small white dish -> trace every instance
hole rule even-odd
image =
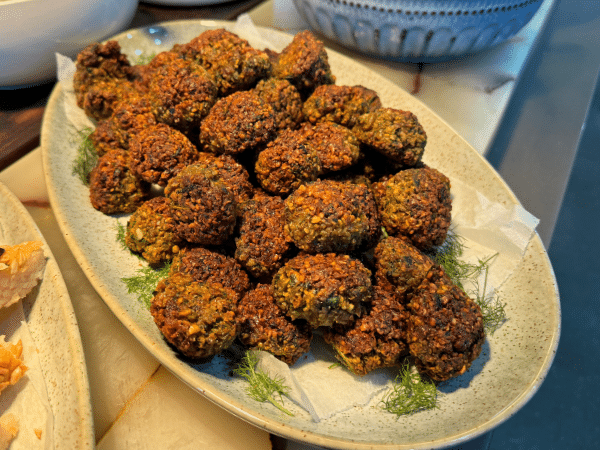
[[[95,446],[91,401],[84,353],[75,315],[65,283],[52,253],[31,216],[19,200],[4,184],[0,183],[0,241],[12,245],[27,241],[38,240],[44,242],[44,249],[47,259],[44,275],[38,286],[21,301],[26,322],[17,326],[27,328],[27,332],[32,339],[43,378],[51,413],[45,427],[40,427],[40,423],[24,409],[17,415],[20,430],[10,448],[14,450],[32,450],[43,444],[47,448],[70,450],[93,450]],[[3,398],[24,393],[19,383],[33,383],[26,374],[22,380],[2,392]],[[21,316],[20,308],[12,308],[2,313],[3,322],[18,321]],[[37,439],[33,433],[35,429],[41,430],[41,439]],[[39,392],[40,397],[45,400],[45,392]],[[13,317],[4,317],[7,312]]]
[[[84,1],[72,0],[0,0],[0,43],[2,49],[0,53],[0,89],[12,89],[34,85],[53,79],[56,73],[56,52],[73,57],[90,42],[101,40],[118,32],[129,24],[137,8],[138,0],[88,0]]]

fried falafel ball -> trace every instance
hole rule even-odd
[[[371,273],[360,261],[344,254],[326,253],[328,254],[300,254],[286,262],[284,266],[277,271],[272,282],[274,296],[277,304],[291,320],[304,319],[314,328],[336,324],[347,325],[351,323],[365,311],[365,303],[371,302],[372,296]]]
[[[143,202],[149,198],[150,185],[144,181],[136,178],[129,168],[129,157],[128,152],[121,150],[113,150],[101,156],[90,174],[90,200],[93,207],[105,214],[129,213],[135,211]]]
[[[280,195],[287,195],[303,183],[316,180],[322,170],[321,162],[314,147],[308,141],[305,134],[300,130],[288,130],[281,131],[276,139],[268,143],[266,148],[259,153],[255,165],[256,178],[263,189],[273,194]]]
[[[406,167],[412,167],[419,163],[423,154],[427,139],[425,131],[415,115],[411,112],[390,108],[380,108],[369,113],[359,116],[353,128],[354,133],[360,142],[390,159],[399,163]]]
[[[381,108],[381,102],[379,97],[376,92],[372,90],[359,85],[355,86],[342,86],[330,84],[318,86],[308,99],[304,102],[303,109],[304,119],[314,124],[323,121],[330,121],[351,128],[355,125],[359,116],[363,114],[369,113]]]
[[[233,232],[236,222],[236,205],[233,194],[228,190],[217,171],[195,164],[186,167],[168,182],[164,192],[173,202],[173,216],[176,222],[176,232],[184,240],[202,245],[219,245],[225,242]]]
[[[289,365],[293,365],[301,356],[309,351],[312,338],[312,331],[307,322],[301,320],[293,321],[284,314],[275,302],[271,284],[259,284],[256,288],[248,292],[239,302],[237,318],[240,328],[238,339],[246,347],[268,352]]]
[[[421,168],[408,169],[401,171],[386,181],[373,184],[373,190],[383,226],[389,235],[402,235],[408,237],[415,246],[421,250],[428,250],[443,243],[446,237],[451,221],[451,209],[450,182],[447,177],[435,169],[426,166]]]
[[[409,345],[410,354],[416,358],[417,369],[422,373],[437,381],[443,381],[464,373],[479,355],[485,339],[482,315],[479,306],[454,284],[439,266],[435,266],[415,291],[407,305],[410,315],[407,327],[407,341]]]
[[[404,306],[394,294],[375,285],[373,299],[367,313],[360,317],[349,327],[334,327],[325,331],[324,336],[325,341],[333,346],[338,360],[352,372],[357,375],[362,376],[376,369],[380,368],[397,366],[408,353],[408,347],[406,343],[406,329],[409,315]]]
[[[139,253],[151,266],[157,266],[172,259],[180,250],[181,240],[175,233],[175,222],[172,216],[170,200],[164,197],[155,197],[145,202],[133,212],[127,223],[125,238],[125,243],[132,252]]]
[[[237,302],[236,295],[233,291],[218,284],[195,281],[191,275],[178,272],[169,276],[158,283],[151,305],[150,311],[156,324],[167,341],[186,357],[196,359],[211,357],[228,348],[234,341],[238,332],[236,317]]]
[[[313,126],[306,122],[301,129],[305,131],[309,143],[314,147],[321,162],[323,173],[338,171],[349,168],[357,162],[360,156],[360,145],[356,137],[352,131],[345,127],[332,122],[322,122]]]
[[[91,44],[77,55],[76,70],[73,81],[77,105],[84,110],[89,117],[99,120],[109,117],[112,113],[114,104],[132,94],[135,90],[131,82],[136,72],[131,66],[126,56],[122,53],[119,43],[113,40],[102,44],[98,43]]]
[[[418,287],[433,267],[434,263],[430,258],[421,252],[408,241],[407,238],[389,236],[378,243],[374,250],[374,257],[376,262],[375,277],[378,284],[386,287],[400,297],[404,298]]]
[[[248,41],[225,29],[206,30],[188,43],[174,47],[173,51],[177,52],[187,59],[194,61],[205,68],[213,78],[218,87],[220,96],[226,96],[237,91],[250,89],[261,79],[269,77],[271,70],[271,62],[267,54],[250,46]]]
[[[94,83],[87,89],[82,97],[82,102],[80,106],[84,111],[88,117],[92,118],[98,121],[109,118],[114,112],[115,108],[121,103],[136,98],[140,95],[129,81],[121,79],[112,78],[99,80]]]
[[[234,195],[234,200],[238,206],[252,197],[253,193],[253,187],[249,180],[249,174],[245,167],[236,161],[232,156],[223,154],[217,155],[205,152],[199,152],[198,158],[196,165],[205,167],[217,171],[229,191]]]
[[[285,262],[285,258],[291,247],[291,240],[284,230],[284,203],[280,197],[259,194],[244,204],[240,224],[239,236],[236,241],[235,259],[254,277],[258,279],[269,279],[281,266]]]
[[[198,150],[183,133],[163,123],[159,123],[147,127],[137,133],[130,141],[130,169],[134,175],[149,183],[153,183],[162,186],[166,186],[169,180],[187,166],[193,163],[198,157]]]
[[[235,292],[238,300],[250,287],[250,282],[247,274],[235,259],[214,251],[200,247],[183,248],[174,258],[170,270],[171,275],[179,272],[191,275],[195,281],[218,284]]]
[[[118,149],[129,150],[129,141],[138,133],[148,127],[157,123],[147,98],[142,96],[130,98],[126,101],[120,102],[115,105],[112,115],[108,118],[100,121],[90,136],[92,144],[100,156],[111,150]]]
[[[204,150],[211,153],[237,155],[249,149],[253,149],[263,145],[275,137],[276,130],[274,109],[255,93],[251,91],[241,91],[232,94],[217,101],[201,124],[200,129],[200,142]]]
[[[272,73],[274,77],[287,80],[293,84],[305,99],[314,91],[317,86],[335,83],[335,76],[332,74],[326,51],[322,42],[315,37],[313,33],[308,30],[304,30],[296,34],[290,44],[284,48],[277,58],[277,62],[273,66]]]
[[[302,121],[302,110],[303,104],[299,93],[295,87],[288,81],[283,79],[271,78],[259,81],[254,90],[264,102],[271,105],[274,109],[276,126],[277,130],[282,130],[288,128],[296,129]]]
[[[187,61],[174,52],[164,52],[156,57],[149,65],[152,74],[149,89],[149,97],[151,101],[153,112],[158,121],[166,124],[187,133],[197,130],[201,121],[209,112],[211,108],[217,100],[218,90],[213,79],[203,67],[192,61]]]
[[[298,248],[310,253],[337,252],[341,253],[355,251],[374,243],[379,236],[380,228],[376,204],[373,195],[369,189],[362,185],[341,182],[330,180],[318,180],[298,187],[285,201],[285,230]]]

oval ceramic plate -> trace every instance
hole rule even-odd
[[[42,437],[49,431],[53,437],[44,448],[65,449],[94,449],[95,445],[89,387],[82,344],[74,311],[63,279],[56,262],[48,246],[32,218],[22,204],[7,187],[0,183],[0,242],[12,245],[27,241],[38,240],[44,242],[44,251],[47,257],[47,262],[42,281],[22,301],[28,331],[36,348],[49,403],[53,418],[42,431]],[[10,448],[15,449],[31,449],[40,442],[33,437],[33,443],[27,443],[26,439],[39,426],[34,417],[28,417],[26,408],[16,415],[20,423],[19,433]],[[27,379],[26,374],[25,379],[3,391],[3,397],[11,394],[11,389],[19,389],[19,383],[32,381]],[[13,317],[21,316],[15,309],[11,307]],[[10,318],[3,317],[3,321],[10,321]],[[17,396],[25,392],[21,390]]]
[[[192,365],[178,358],[166,344],[147,309],[128,293],[120,278],[133,275],[140,264],[138,259],[122,249],[116,240],[116,218],[103,215],[90,206],[88,189],[71,173],[70,167],[76,155],[73,132],[67,124],[67,110],[76,110],[75,105],[65,104],[65,91],[57,84],[47,107],[42,132],[43,157],[50,199],[61,228],[75,256],[92,283],[110,308],[146,348],[175,374],[208,398],[238,416],[264,429],[284,437],[332,448],[377,449],[439,448],[460,443],[485,433],[512,415],[529,400],[539,387],[551,364],[559,337],[560,307],[553,272],[540,238],[535,234],[519,267],[503,288],[508,320],[488,341],[485,358],[479,359],[471,376],[459,377],[448,386],[438,409],[398,418],[374,406],[356,407],[317,423],[312,421],[307,412],[292,405],[293,417],[285,416],[269,404],[256,403],[245,394],[245,381],[230,376],[230,369],[219,356],[206,364]],[[414,111],[429,136],[425,158],[428,163],[455,179],[468,172],[471,185],[491,200],[507,205],[516,205],[518,201],[500,177],[482,157],[427,107],[394,84],[342,55],[329,51],[330,64],[340,86],[360,84],[378,91],[384,105]],[[187,42],[207,28],[225,27],[233,30],[233,22],[174,22],[162,24],[163,46],[157,46],[145,30],[133,30],[115,37],[128,55],[157,52],[168,49],[176,42]],[[280,51],[293,37],[270,29],[259,29],[260,34],[271,42],[273,50]],[[256,46],[252,39],[238,32]]]

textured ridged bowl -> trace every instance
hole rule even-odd
[[[422,61],[450,59],[479,52],[497,45],[512,37],[528,23],[542,4],[544,0],[447,0],[293,0],[297,9],[313,30],[345,47],[364,53],[393,60]]]

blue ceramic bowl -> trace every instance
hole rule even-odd
[[[298,11],[314,31],[346,47],[363,53],[400,61],[431,61],[449,59],[479,52],[499,44],[516,34],[533,16],[544,0],[342,0],[293,0]]]

